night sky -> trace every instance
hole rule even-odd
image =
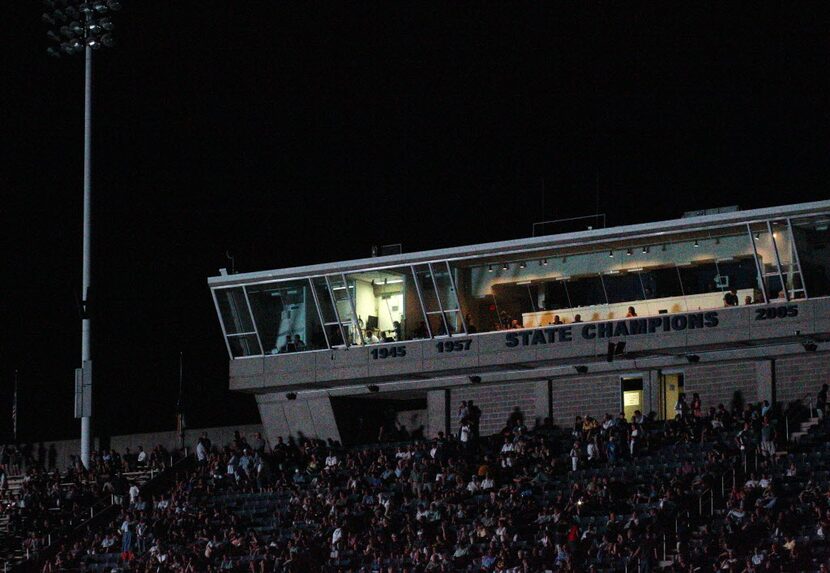
[[[93,302],[97,432],[111,434],[174,428],[179,352],[183,351],[190,426],[233,424],[258,420],[253,398],[227,391],[227,355],[205,280],[233,257],[240,272],[369,256],[371,245],[402,242],[407,251],[529,236],[533,221],[606,212],[609,226],[678,217],[686,210],[735,204],[750,208],[828,198],[830,27],[829,15],[770,3],[731,13],[697,3],[661,3],[647,10],[590,2],[503,3],[478,5],[417,2],[125,2],[115,19],[117,48],[95,53]],[[80,327],[75,303],[81,268],[83,58],[49,59],[40,2],[16,0],[5,5],[5,44],[2,56],[3,151],[0,166],[3,290],[0,312],[0,432],[8,428],[13,371],[19,368],[25,396],[23,438],[40,440],[80,434],[72,413],[73,369],[79,365]]]

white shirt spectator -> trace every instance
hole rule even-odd
[[[130,504],[134,504],[139,495],[139,489],[137,485],[136,484],[132,484],[129,490]]]
[[[201,439],[197,444],[196,449],[196,454],[198,462],[205,462],[207,459],[207,451]]]
[[[466,424],[461,427],[460,431],[459,438],[461,442],[466,444],[470,440],[471,429],[469,425],[470,424]]]
[[[326,457],[325,463],[326,467],[333,467],[338,465],[338,459],[336,455],[332,454]]]

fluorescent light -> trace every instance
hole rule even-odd
[[[526,281],[521,281],[514,283],[517,285],[530,285],[531,283],[530,279]]]

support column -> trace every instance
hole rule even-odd
[[[437,437],[439,432],[444,432],[446,436],[449,434],[450,418],[448,414],[448,408],[450,404],[449,390],[436,390],[427,392],[427,415],[428,419],[427,438]]]
[[[258,394],[256,398],[264,431],[271,446],[277,443],[277,437],[281,437],[286,441],[290,438],[299,439],[300,437],[340,441],[340,434],[335,420],[330,398],[324,397],[302,400],[287,400],[284,393],[275,393],[271,394]]]
[[[767,400],[773,405],[775,398],[775,376],[774,378],[775,362],[773,359],[767,359],[756,362],[755,368],[756,372],[757,396],[757,401]]]

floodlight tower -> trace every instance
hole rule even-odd
[[[108,12],[120,10],[122,3],[118,0],[43,0],[46,10],[41,19],[50,27],[47,36],[57,44],[48,48],[47,53],[54,57],[69,56],[83,52],[85,56],[84,142],[83,193],[83,241],[81,307],[81,368],[76,371],[76,417],[81,418],[81,462],[89,469],[91,443],[91,402],[92,380],[91,355],[91,326],[89,306],[91,257],[91,213],[92,69],[93,52],[102,47],[112,47],[114,42],[111,32],[113,24]]]

